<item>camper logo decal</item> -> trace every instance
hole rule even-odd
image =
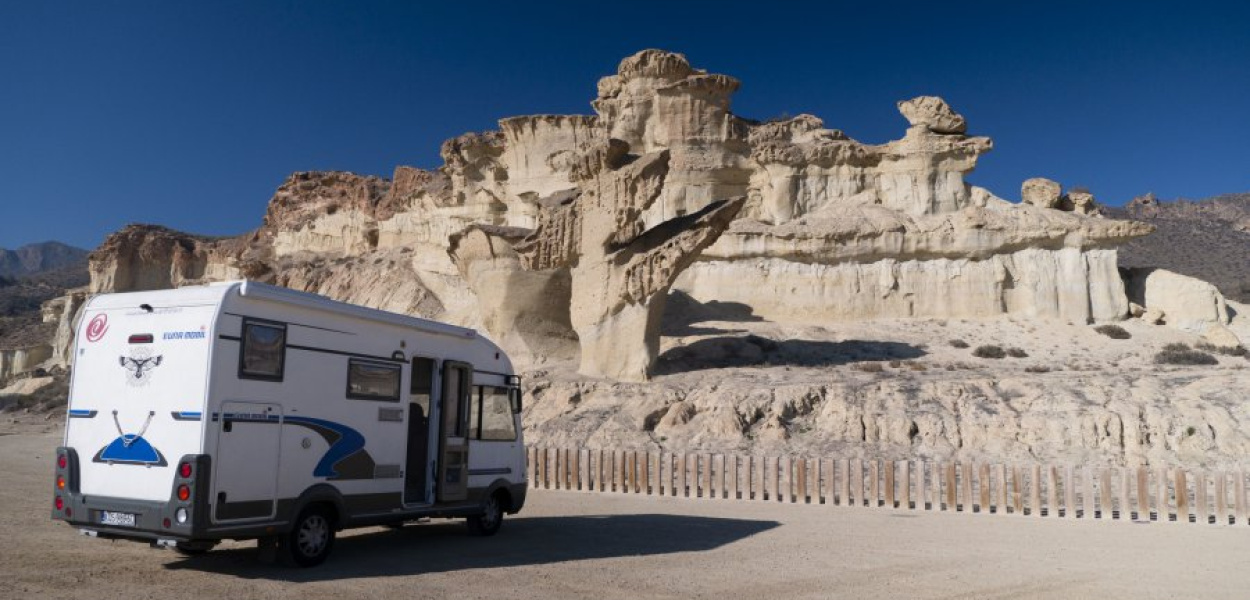
[[[94,456],[93,461],[99,463],[144,465],[151,466],[166,466],[167,462],[161,452],[152,446],[143,436],[151,423],[155,412],[150,410],[143,426],[137,434],[126,434],[122,428],[118,415],[118,411],[114,410],[112,414],[119,436],[103,448]]]
[[[127,372],[127,384],[137,387],[148,385],[151,379],[151,371],[163,363],[163,355],[153,356],[151,350],[146,348],[136,348],[131,351],[130,356],[119,356],[119,363]]]
[[[93,343],[98,341],[103,338],[108,329],[108,319],[106,314],[102,313],[92,318],[86,329],[86,337],[87,341]]]

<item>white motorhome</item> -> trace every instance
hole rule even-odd
[[[526,489],[519,381],[505,352],[473,330],[332,301],[324,297],[245,281],[168,290],[95,296],[84,308],[77,334],[64,445],[57,449],[53,516],[95,537],[140,540],[194,554],[206,551],[222,539],[258,539],[290,563],[307,567],[322,562],[332,547],[336,530],[426,518],[465,518],[472,533],[490,535],[524,504]]]

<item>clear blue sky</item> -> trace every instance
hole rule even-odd
[[[894,102],[920,94],[940,94],[969,119],[971,133],[989,135],[997,142],[970,180],[1014,200],[1022,180],[1036,175],[1090,188],[1101,201],[1116,204],[1150,190],[1168,199],[1250,191],[1250,11],[1245,3],[882,2],[752,3],[592,2],[547,3],[314,1],[140,2],[5,0],[0,7],[0,248],[51,238],[90,248],[127,222],[153,222],[204,234],[236,234],[258,226],[272,191],[293,170],[336,169],[389,176],[395,164],[437,167],[439,142],[462,133],[493,128],[498,117],[538,113],[589,113],[597,78],[613,72],[620,58],[649,46],[684,52],[696,66],[742,79],[733,110],[751,119],[809,112],[864,142],[882,142],[901,135],[905,127]]]

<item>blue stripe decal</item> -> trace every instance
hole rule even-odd
[[[365,437],[354,429],[338,423],[306,417],[298,417],[286,416],[285,422],[314,425],[331,430],[339,434],[340,438],[333,443],[314,469],[313,475],[317,477],[337,478],[339,474],[334,468],[336,463],[363,449],[365,445]]]
[[[172,419],[179,421],[200,421],[202,417],[202,413],[197,411],[176,411],[171,413]]]
[[[68,411],[68,415],[72,418],[91,418],[95,417],[99,412],[95,410],[79,409],[72,409]]]
[[[313,474],[316,477],[325,477],[331,479],[337,479],[345,477],[335,467],[341,461],[363,450],[366,442],[365,437],[355,429],[342,424],[316,418],[287,415],[283,418],[278,415],[266,415],[243,413],[212,413],[211,418],[215,423],[219,419],[242,423],[280,423],[307,427],[322,434],[330,446],[326,453],[315,466]],[[322,432],[328,432],[333,436],[338,436],[333,441]]]

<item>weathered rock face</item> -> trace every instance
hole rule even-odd
[[[191,235],[154,225],[130,225],[111,236],[89,256],[89,268],[91,276],[90,293],[167,289],[190,283],[237,278],[239,274],[231,259],[232,240],[217,240]]]
[[[1131,301],[1144,307],[1151,319],[1184,331],[1203,334],[1212,328],[1222,328],[1231,322],[1225,298],[1214,285],[1201,280],[1162,269],[1149,268],[1124,269],[1128,295]]]
[[[543,201],[536,230],[514,243],[514,251],[494,250],[495,242],[509,243],[507,231],[491,237],[491,230],[476,226],[468,239],[454,238],[451,255],[482,296],[483,271],[505,273],[506,306],[482,306],[489,322],[505,331],[519,330],[511,321],[527,317],[513,307],[551,308],[560,305],[524,292],[539,281],[558,282],[566,272],[570,283],[569,324],[578,336],[581,374],[629,380],[646,380],[658,354],[660,324],[666,295],[676,277],[721,234],[742,206],[743,198],[714,203],[694,214],[665,221],[648,229],[641,217],[663,191],[670,155],[665,151],[630,157],[626,143],[615,139],[594,146],[578,157],[572,177],[579,183],[575,194],[561,194]],[[508,268],[530,270],[542,279],[507,272]]]
[[[578,345],[584,373],[633,379],[648,371],[665,296],[671,286],[703,302],[734,300],[771,319],[850,319],[880,317],[1016,315],[1090,321],[1122,318],[1129,310],[1116,264],[1116,245],[1150,232],[1149,225],[1088,217],[1093,199],[1034,179],[1025,185],[1026,205],[1013,205],[963,180],[992,146],[990,138],[967,135],[968,121],[938,97],[920,97],[898,103],[910,127],[901,139],[878,145],[860,143],[809,115],[762,124],[732,115],[729,101],[740,82],[694,68],[681,54],[648,49],[622,61],[616,74],[600,79],[592,116],[531,116],[502,119],[499,131],[461,135],[442,144],[443,167],[428,171],[399,166],[391,180],[340,172],[296,173],[277,190],[259,230],[236,239],[208,240],[152,228],[127,229],[114,235],[92,258],[92,292],[148,289],[210,279],[250,277],[372,306],[483,328],[524,361],[566,360]],[[641,347],[621,360],[621,347]]]

